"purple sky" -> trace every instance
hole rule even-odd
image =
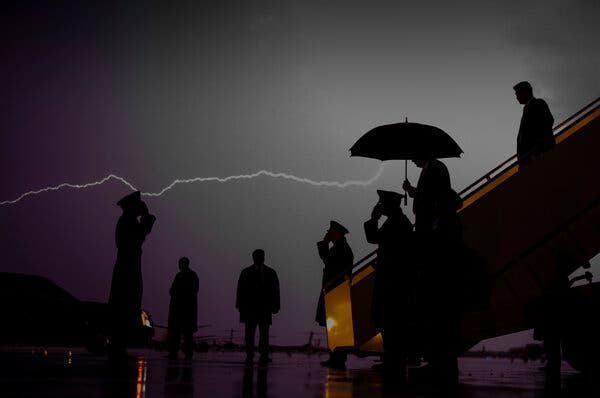
[[[0,60],[2,92],[0,166],[6,171],[0,189],[0,201],[14,199],[26,191],[67,182],[86,184],[114,172],[144,191],[158,191],[176,178],[227,176],[269,170],[322,181],[368,180],[379,170],[379,161],[349,158],[348,147],[372,126],[405,119],[437,125],[450,133],[466,152],[462,158],[446,161],[458,191],[515,152],[515,139],[521,108],[514,99],[512,84],[521,80],[531,80],[536,94],[546,99],[559,122],[599,95],[597,36],[600,5],[589,1],[534,1],[522,4],[488,1],[452,2],[289,2],[220,2],[171,6],[155,2],[103,2],[93,6],[63,1],[34,6],[16,5],[3,12]],[[322,268],[315,246],[333,217],[350,228],[349,240],[357,259],[375,248],[365,242],[361,226],[376,199],[375,189],[399,189],[404,174],[400,163],[391,162],[373,185],[366,187],[320,187],[268,177],[224,183],[209,182],[177,186],[163,196],[146,200],[159,221],[144,246],[144,305],[159,323],[166,323],[169,286],[176,271],[177,257],[187,255],[201,278],[199,321],[212,326],[207,333],[225,334],[222,330],[240,327],[234,305],[234,290],[240,270],[251,262],[251,250],[264,247],[268,263],[278,270],[282,285],[282,312],[274,320],[275,344],[301,343],[309,330],[319,330],[313,321]],[[130,188],[113,181],[84,191],[67,189],[28,197],[17,204],[0,206],[0,270],[46,275],[82,300],[106,300],[115,256],[114,227],[120,212],[115,203]],[[497,342],[498,347],[525,341],[520,338]],[[418,171],[412,166],[409,176],[415,183]]]

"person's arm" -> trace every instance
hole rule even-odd
[[[374,219],[371,218],[364,223],[364,227],[365,235],[367,242],[373,244],[379,244],[380,239],[379,238],[378,220]]]
[[[194,293],[197,294],[199,290],[199,279],[196,273],[194,273],[194,283],[193,290],[194,288]]]
[[[141,231],[144,236],[148,235],[151,231],[156,220],[156,218],[154,215],[150,214],[147,206],[145,202],[141,202],[141,214],[140,221]]]
[[[352,267],[354,264],[354,258],[352,250],[348,244],[344,253],[344,264],[347,264],[347,268],[346,266],[348,276],[351,276],[352,272]]]
[[[317,243],[317,247],[319,256],[323,261],[326,267],[329,265],[330,257],[329,242],[323,240],[318,242]]]
[[[364,227],[366,239],[368,243],[379,244],[380,240],[380,236],[379,232],[378,223],[379,220],[383,214],[383,208],[381,204],[377,203],[373,208],[371,214],[371,218],[364,223]]]
[[[273,299],[272,306],[273,304],[272,313],[274,314],[278,313],[280,309],[280,290],[278,277],[276,272],[274,270],[272,271],[273,275]]]
[[[242,271],[238,279],[238,282],[236,291],[236,295],[235,308],[241,311],[243,296],[243,287],[244,281],[243,283],[244,275],[244,271]]]
[[[409,197],[414,198],[414,197],[416,193],[416,187],[412,186],[410,182],[406,179],[403,183],[403,190],[407,193]]]
[[[169,291],[170,296],[173,296],[175,292],[175,288],[177,279],[177,275],[174,279],[170,288]]]

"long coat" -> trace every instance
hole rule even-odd
[[[520,164],[524,164],[532,156],[536,156],[553,147],[555,143],[552,128],[554,120],[548,106],[544,100],[537,98],[533,98],[524,106],[517,139],[517,156]]]
[[[278,312],[280,308],[280,297],[279,282],[277,274],[275,270],[265,265],[260,267],[252,265],[243,269],[241,273],[238,281],[236,297],[236,307],[240,313],[240,321],[244,323],[250,322],[265,323],[271,324],[272,320],[272,315]]]
[[[134,328],[140,316],[143,287],[141,267],[142,245],[146,237],[151,231],[156,218],[151,214],[142,215],[139,220],[135,213],[124,212],[117,222],[115,237],[117,249],[117,257],[113,272],[109,300],[109,305],[116,327],[127,330]]]
[[[193,270],[187,269],[177,273],[169,292],[171,297],[169,306],[168,329],[171,330],[184,333],[197,331],[197,295],[199,288],[199,282],[197,274]]]
[[[412,224],[399,208],[396,213],[389,216],[385,222],[378,228],[377,220],[371,219],[364,223],[364,228],[367,241],[378,246],[373,297],[371,312],[371,320],[376,327],[384,328],[386,323],[390,321],[390,317],[404,318],[409,316],[408,312],[412,310],[414,294],[414,286],[416,279],[416,272],[414,264],[411,258],[411,252],[413,244]]]
[[[322,280],[322,288],[334,278],[345,270],[349,269],[353,264],[354,258],[353,253],[346,239],[343,238],[333,243],[331,248],[327,242],[323,241],[317,242],[318,253],[324,264]],[[318,302],[315,319],[320,326],[326,326],[326,319],[323,292],[321,291]]]

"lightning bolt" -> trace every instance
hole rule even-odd
[[[314,186],[325,187],[346,188],[352,186],[366,186],[370,185],[378,179],[382,174],[385,165],[382,164],[376,174],[366,181],[352,180],[343,182],[333,181],[315,181],[308,178],[300,177],[291,174],[280,172],[274,172],[263,170],[250,174],[246,174],[223,177],[197,177],[186,179],[176,179],[160,190],[156,192],[142,192],[141,196],[156,197],[161,196],[175,187],[175,185],[205,182],[212,182],[225,183],[230,181],[254,179],[263,176],[272,178],[289,180]],[[57,191],[65,188],[76,189],[85,189],[101,185],[111,180],[115,180],[120,182],[134,191],[138,189],[124,178],[113,174],[110,174],[99,180],[82,184],[65,183],[26,192],[12,200],[1,201],[0,205],[6,205],[15,204],[28,197],[52,191]]]

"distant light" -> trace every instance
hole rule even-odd
[[[327,330],[328,330],[332,329],[335,325],[335,323],[334,319],[331,318],[327,318],[326,322],[326,326]]]
[[[146,312],[142,310],[141,315],[142,325],[147,327],[151,328],[152,326],[150,322],[150,320]]]

